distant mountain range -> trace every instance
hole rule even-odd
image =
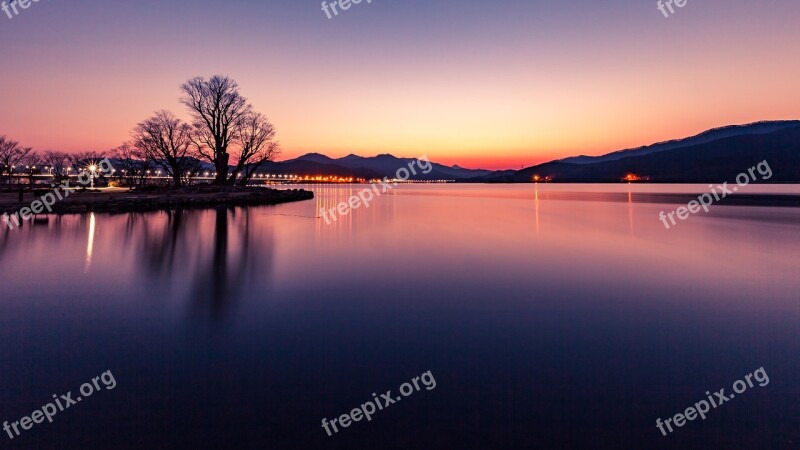
[[[601,156],[583,156],[570,157],[559,161],[577,164],[587,164],[612,161],[634,156],[643,156],[665,151],[713,142],[725,138],[746,135],[766,134],[800,125],[800,121],[777,121],[773,122],[761,122],[745,125],[736,125],[712,129],[688,138],[663,142],[647,146],[617,151]]]
[[[600,156],[578,156],[550,162],[518,170],[499,171],[468,180],[474,182],[530,182],[535,175],[541,179],[550,178],[555,182],[619,182],[628,174],[645,177],[651,182],[662,183],[698,183],[731,181],[739,174],[765,160],[775,172],[769,182],[795,183],[800,182],[800,121],[771,121],[713,129],[689,138],[659,143],[643,147],[618,151]]]
[[[466,169],[457,165],[449,166],[431,162],[432,170],[427,174],[419,173],[411,178],[417,180],[451,180],[460,182],[495,183],[531,182],[534,176],[556,182],[619,182],[629,173],[656,183],[699,183],[732,181],[739,174],[766,159],[775,174],[768,182],[789,183],[800,183],[800,120],[789,121],[767,121],[712,129],[691,137],[663,142],[641,147],[616,151],[600,156],[576,156],[553,161],[519,170],[499,170]],[[327,175],[371,179],[395,176],[398,169],[408,166],[415,159],[399,158],[389,154],[366,157],[351,154],[341,158],[333,158],[317,153],[309,153],[290,160],[265,163],[259,171],[263,173],[312,175]]]
[[[409,166],[414,158],[400,158],[387,154],[383,154],[372,157],[364,157],[351,154],[341,158],[336,159],[317,153],[309,153],[296,158],[284,161],[267,163],[263,165],[260,171],[271,173],[294,173],[308,175],[329,175],[344,176],[371,179],[387,177],[391,178],[395,177],[398,169]],[[453,180],[458,181],[490,175],[493,171],[477,169],[466,169],[456,166],[448,166],[431,162],[432,170],[427,174],[423,174],[421,170],[417,169],[418,173],[410,178],[417,180]]]

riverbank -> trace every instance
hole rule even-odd
[[[313,192],[301,189],[280,190],[258,187],[235,187],[203,185],[172,189],[152,189],[133,191],[126,188],[109,188],[81,191],[76,191],[67,197],[53,204],[51,214],[65,214],[91,212],[118,213],[163,210],[178,208],[195,208],[225,206],[254,206],[269,205],[313,199]],[[29,208],[32,202],[39,199],[30,191],[24,191],[22,201],[19,201],[18,192],[0,191],[0,214],[15,214],[23,208]]]

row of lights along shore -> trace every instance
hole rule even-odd
[[[345,183],[378,183],[385,180],[380,179],[372,179],[368,180],[364,178],[344,177],[332,175],[306,175],[284,174],[272,174],[258,173],[253,175],[252,179],[256,180],[273,181],[313,182]],[[128,176],[130,171],[130,176],[143,175],[147,178],[168,178],[166,176],[162,177],[162,170],[129,171],[124,169],[119,171],[123,176]],[[446,183],[453,182],[456,180],[405,180],[389,179],[388,182],[427,183]],[[187,172],[185,175],[190,178],[207,178],[212,179],[216,177],[216,173],[207,171],[195,173]],[[43,169],[48,172],[37,175],[39,176],[52,177],[54,168],[50,166],[44,166]],[[68,177],[74,170],[77,176],[78,171],[71,167],[65,167]],[[25,169],[29,172],[38,170],[36,166],[25,166]],[[96,167],[92,165],[86,168],[94,174]],[[11,166],[11,172],[17,169],[17,166]],[[116,173],[117,169],[112,169],[112,174]],[[242,178],[241,173],[237,177]],[[22,175],[20,171],[16,173]]]

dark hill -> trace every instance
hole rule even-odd
[[[730,136],[703,143],[682,146],[669,150],[601,162],[578,164],[561,161],[550,162],[513,172],[501,172],[484,177],[480,181],[501,182],[530,182],[534,175],[552,178],[554,182],[618,182],[629,173],[642,177],[649,177],[649,182],[664,183],[696,183],[733,181],[737,175],[766,160],[774,174],[768,182],[791,183],[800,183],[800,125],[767,133]]]

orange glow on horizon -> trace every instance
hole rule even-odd
[[[296,23],[267,14],[257,22],[276,20],[269,26],[250,27],[227,24],[236,30],[211,38],[199,26],[176,33],[171,23],[185,23],[187,12],[203,16],[206,8],[165,9],[162,26],[142,36],[140,28],[128,26],[124,15],[109,16],[121,22],[93,20],[94,16],[75,13],[79,6],[51,5],[51,17],[41,10],[26,17],[26,34],[10,33],[2,64],[11,81],[0,86],[0,133],[38,150],[107,151],[129,139],[133,126],[163,108],[187,120],[186,110],[179,102],[180,84],[192,77],[224,73],[238,81],[243,95],[275,124],[285,160],[313,151],[335,158],[353,153],[364,156],[389,153],[399,157],[427,156],[434,162],[468,168],[516,169],[570,156],[595,155],[691,136],[718,126],[800,118],[800,59],[786,57],[797,52],[796,2],[773,2],[770,8],[751,2],[736,5],[737,15],[695,11],[676,20],[659,18],[655,9],[624,8],[619,15],[599,21],[591,14],[591,28],[582,27],[574,14],[562,16],[554,3],[551,27],[531,27],[510,11],[522,5],[505,5],[510,15],[496,23],[474,16],[472,24],[497,27],[493,33],[473,33],[469,27],[446,34],[436,21],[415,21],[413,37],[401,21],[387,20],[382,39],[351,39],[353,33],[370,36],[372,21],[352,21],[353,27],[327,28],[316,22],[299,33]],[[187,44],[199,44],[209,54],[225,54],[224,63],[210,63],[204,52],[186,53]],[[341,47],[318,44],[337,39],[349,44]],[[268,58],[253,57],[264,53],[264,42],[271,42]],[[287,29],[305,38],[289,40]]]

